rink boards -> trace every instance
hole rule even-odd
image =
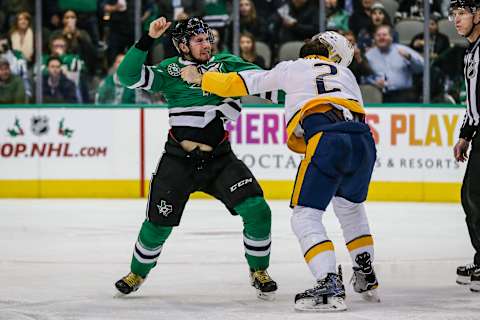
[[[54,197],[58,198],[99,197],[125,198],[145,196],[148,192],[149,179],[161,156],[169,127],[167,109],[160,106],[147,106],[141,109],[133,106],[69,106],[62,108],[52,105],[41,108],[34,106],[0,106],[0,197]],[[369,200],[392,201],[435,201],[454,202],[458,201],[465,165],[454,161],[452,149],[457,139],[464,112],[463,106],[447,105],[367,105],[367,118],[376,142],[378,157],[369,194]],[[227,125],[235,154],[249,166],[263,186],[267,197],[273,199],[289,199],[301,155],[295,154],[287,149],[284,118],[281,105],[252,105],[245,107],[239,120]],[[202,193],[193,197],[206,197]]]

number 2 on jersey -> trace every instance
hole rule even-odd
[[[318,63],[313,66],[316,67],[322,67],[321,71],[322,73],[317,76],[316,79],[317,88],[318,94],[323,94],[333,92],[341,91],[340,88],[336,88],[326,89],[325,84],[325,77],[336,75],[338,73],[337,68],[333,65],[325,63]]]

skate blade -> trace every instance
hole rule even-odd
[[[374,289],[361,293],[361,296],[364,301],[371,302],[379,303],[381,301],[378,295],[378,293],[376,289]]]
[[[257,298],[267,301],[271,301],[275,300],[275,291],[271,292],[263,292],[257,289]]]
[[[347,310],[347,307],[345,303],[343,298],[337,297],[330,297],[327,304],[316,303],[314,299],[303,299],[299,300],[295,303],[294,310],[302,312],[339,312]]]
[[[460,285],[469,285],[471,282],[471,278],[466,276],[457,276],[456,283]]]
[[[122,293],[117,290],[116,291],[113,295],[113,298],[116,299],[121,299],[126,297],[128,295],[123,293]]]
[[[476,293],[480,293],[480,283],[477,282],[479,281],[473,281],[476,283],[471,283],[470,287],[470,291]]]

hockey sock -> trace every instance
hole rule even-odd
[[[341,225],[345,241],[351,257],[353,267],[359,267],[356,261],[357,254],[358,255],[365,252],[369,253],[372,263],[374,256],[373,239],[370,233],[368,221],[363,203],[354,203],[340,197],[335,197],[332,201],[334,211]]]
[[[173,228],[169,226],[158,226],[146,220],[143,223],[135,246],[131,263],[131,271],[136,274],[144,278],[145,278],[153,267],[155,267],[157,260],[160,254],[164,243],[170,234]]]
[[[306,262],[315,278],[319,280],[325,277],[329,273],[336,273],[336,260],[333,243],[328,238],[322,220],[323,210],[300,206],[295,206],[291,218],[291,227],[298,239]]]
[[[271,212],[269,207],[263,197],[251,197],[241,203],[234,208],[237,213],[242,217],[244,226],[243,235],[245,250],[245,256],[251,270],[263,270],[267,269],[269,265],[271,238],[270,232],[271,230]]]

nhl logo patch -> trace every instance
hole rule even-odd
[[[179,77],[180,75],[180,68],[177,64],[173,63],[172,63],[167,66],[167,71],[170,76],[175,77]]]
[[[473,61],[468,64],[466,75],[468,79],[472,79],[476,77],[477,73],[478,66],[478,62],[477,61]]]

